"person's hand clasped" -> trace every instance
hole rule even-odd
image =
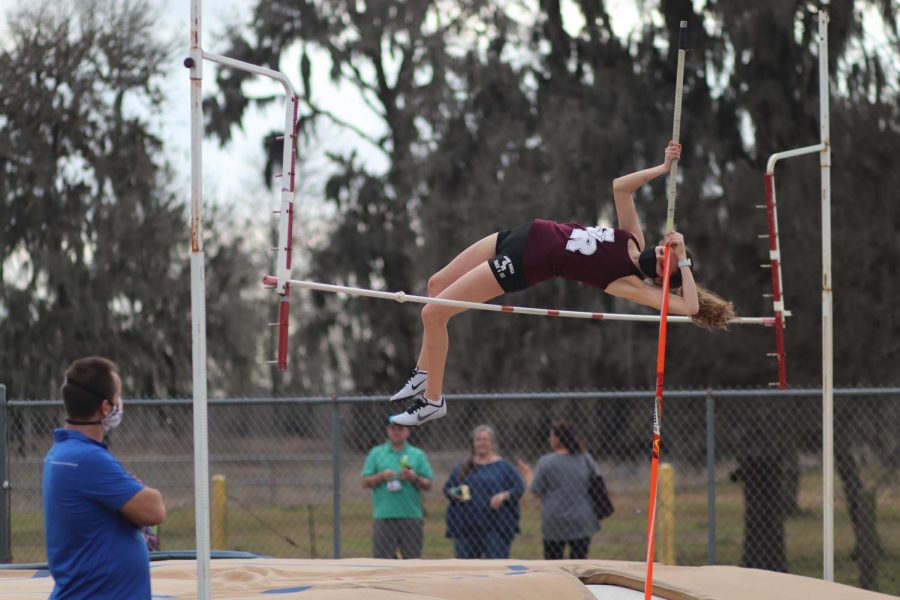
[[[504,491],[493,495],[490,500],[490,506],[492,510],[498,510],[504,502],[508,500],[511,495],[509,491]]]
[[[675,231],[670,231],[665,234],[664,238],[665,244],[671,247],[676,256],[677,260],[684,260],[686,257],[686,250],[683,235]]]
[[[680,158],[682,147],[680,143],[674,141],[670,141],[665,150],[665,159],[664,164],[666,171],[670,170],[673,162],[681,159]]]

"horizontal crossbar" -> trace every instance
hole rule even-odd
[[[409,302],[424,304],[435,304],[466,309],[554,317],[617,321],[660,322],[660,315],[646,315],[611,313],[604,313],[511,306],[507,305],[478,303],[440,298],[426,297],[408,294],[404,292],[390,292],[297,280],[288,280],[290,286],[318,291],[368,297],[395,301],[400,303]],[[775,317],[737,317],[728,322],[731,324],[774,326]],[[666,321],[670,323],[691,323],[690,317],[678,315],[669,315]],[[274,276],[265,276],[262,282],[268,286],[273,286],[278,282]]]

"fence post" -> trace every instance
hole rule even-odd
[[[212,477],[211,497],[212,519],[211,529],[212,549],[217,550],[224,550],[228,548],[227,535],[227,481],[225,475],[217,474]]]
[[[708,538],[708,557],[707,564],[715,565],[717,560],[716,535],[716,460],[715,437],[715,401],[711,390],[707,390],[706,399],[706,429],[707,463],[707,476]]]
[[[341,532],[340,517],[341,495],[341,469],[340,456],[341,438],[340,427],[339,408],[336,395],[332,395],[332,417],[331,421],[332,439],[332,469],[333,491],[333,558],[337,559],[341,558]]]
[[[11,546],[11,497],[11,487],[9,479],[8,427],[8,407],[5,385],[0,384],[0,485],[3,489],[0,489],[0,563],[12,563]]]
[[[662,463],[659,468],[659,528],[658,537],[660,552],[660,559],[663,564],[670,565],[676,565],[675,532],[675,498],[674,467],[669,463]]]

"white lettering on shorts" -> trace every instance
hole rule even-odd
[[[502,279],[509,275],[515,274],[515,269],[512,260],[507,256],[501,256],[493,260],[493,268],[498,277]]]
[[[597,247],[597,243],[614,242],[614,229],[605,227],[590,227],[586,229],[573,229],[569,239],[566,245],[566,250],[580,253],[584,255],[593,255],[596,251]]]

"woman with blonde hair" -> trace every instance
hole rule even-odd
[[[518,291],[556,277],[577,281],[645,306],[660,309],[662,300],[661,287],[664,276],[670,278],[669,313],[691,315],[695,323],[710,329],[724,329],[734,314],[732,304],[698,286],[694,280],[692,259],[686,250],[683,235],[673,230],[666,233],[663,243],[670,246],[675,258],[668,273],[664,273],[664,245],[646,247],[644,233],[634,204],[633,193],[645,183],[670,171],[672,163],[680,158],[681,145],[673,141],[668,143],[663,164],[616,178],[612,184],[619,228],[595,227],[537,219],[525,225],[491,234],[467,248],[428,281],[428,294],[432,297],[473,302],[484,302],[508,292]],[[428,303],[421,311],[424,328],[421,349],[416,366],[406,383],[390,400],[399,402],[414,401],[407,410],[390,418],[396,423],[412,427],[444,416],[448,408],[441,392],[449,344],[447,327],[449,319],[466,309]]]

